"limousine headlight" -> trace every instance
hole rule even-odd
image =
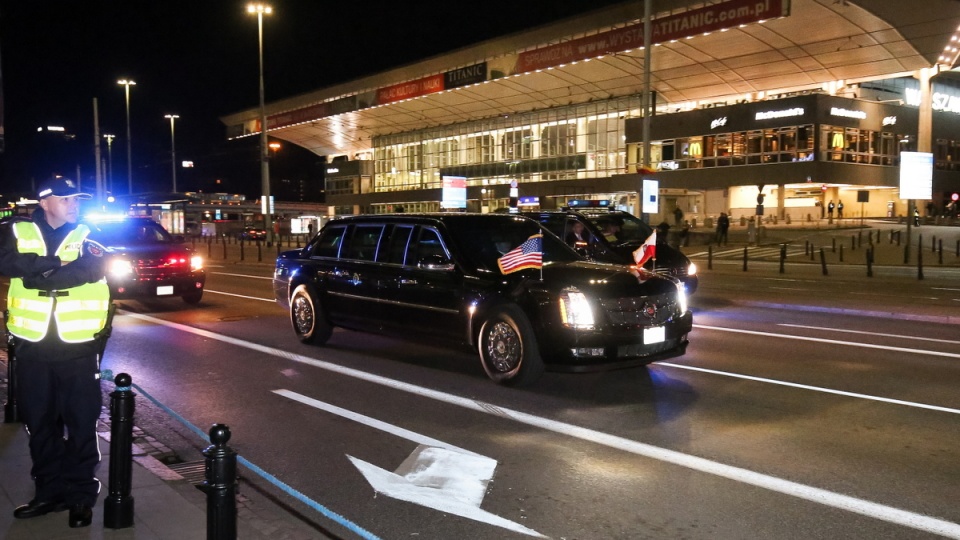
[[[564,325],[574,328],[587,329],[593,328],[595,323],[594,318],[590,304],[586,296],[575,288],[568,288],[563,290],[559,298],[559,304],[561,320]]]
[[[203,269],[203,261],[202,257],[196,255],[191,257],[191,271],[195,272]]]
[[[677,283],[678,292],[677,299],[678,305],[681,311],[681,315],[687,312],[688,308],[687,295],[685,289],[685,285],[682,281]]]
[[[693,276],[697,274],[697,267],[695,263],[691,262],[688,266],[687,273],[688,276]]]

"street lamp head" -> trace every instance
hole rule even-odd
[[[256,13],[261,14],[272,14],[272,6],[262,3],[257,2],[253,3],[249,3],[247,6],[247,12],[252,14]]]
[[[164,116],[164,118],[173,120],[174,119],[178,119],[179,117],[179,115],[174,115],[168,114]]]
[[[117,81],[117,84],[127,86],[136,85],[136,81],[126,79],[122,79]]]

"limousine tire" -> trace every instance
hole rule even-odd
[[[196,289],[183,295],[182,298],[183,301],[188,304],[196,304],[200,302],[202,298],[203,294],[203,289]]]
[[[308,344],[325,344],[332,335],[333,328],[327,321],[320,305],[307,286],[301,285],[295,289],[290,302],[290,316],[294,331],[301,342]]]
[[[515,386],[522,386],[532,383],[544,373],[544,366],[530,322],[522,311],[514,306],[503,306],[494,309],[486,318],[481,327],[477,342],[482,365],[489,378],[501,384]]]

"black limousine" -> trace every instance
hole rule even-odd
[[[407,336],[418,335],[463,345],[478,351],[483,369],[490,378],[502,384],[521,385],[537,380],[547,366],[555,370],[583,371],[644,364],[684,354],[693,320],[680,281],[628,266],[588,261],[554,235],[531,219],[507,214],[400,214],[355,216],[330,221],[304,248],[283,253],[277,258],[273,282],[276,301],[288,311],[295,334],[305,343],[325,344],[335,327]]]

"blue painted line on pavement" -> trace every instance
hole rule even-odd
[[[238,462],[291,496],[347,529],[368,540],[380,540],[379,537],[367,531],[358,525],[318,503],[241,456],[237,455]],[[180,415],[153,397],[141,387],[132,382],[131,386],[146,398],[200,437],[205,440],[209,441],[209,436]],[[114,377],[111,370],[104,370],[101,374],[101,380],[113,381]]]

